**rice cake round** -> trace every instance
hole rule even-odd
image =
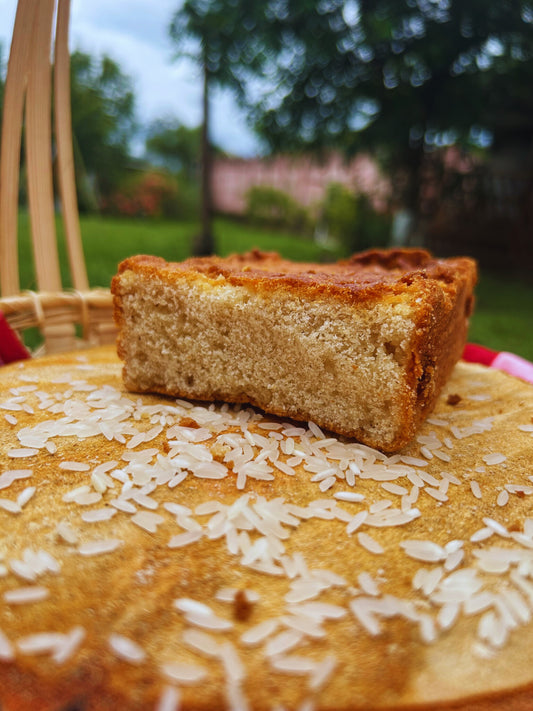
[[[527,658],[533,641],[533,518],[530,513],[533,490],[533,387],[497,371],[461,362],[415,441],[393,457],[320,431],[316,426],[277,419],[246,407],[213,406],[125,392],[121,379],[121,366],[112,348],[105,348],[13,364],[0,370],[0,526],[0,706],[3,711],[38,709],[287,709],[392,709],[425,708],[484,709],[532,707],[533,672]]]

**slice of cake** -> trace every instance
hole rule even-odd
[[[122,262],[112,284],[119,335],[118,354],[124,361],[124,381],[129,390],[150,391],[192,399],[249,403],[275,415],[307,421],[385,451],[396,451],[408,442],[431,407],[464,348],[476,274],[475,262],[467,258],[437,260],[424,250],[374,250],[334,264],[293,263],[271,253],[254,252],[226,257],[192,258],[180,263],[168,263],[156,257],[136,256]]]

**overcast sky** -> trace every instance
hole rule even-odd
[[[201,120],[201,76],[195,65],[187,59],[175,61],[168,31],[171,18],[181,0],[72,0],[70,31],[70,49],[78,49],[95,56],[105,53],[118,62],[123,71],[133,79],[137,101],[137,115],[140,122],[146,124],[156,118],[175,116],[188,127],[198,125]],[[244,118],[229,93],[219,91],[213,96],[212,125],[212,139],[222,148],[236,155],[249,156],[257,152],[259,144],[247,127]],[[4,48],[4,60],[6,60],[16,9],[16,0],[0,0],[0,40]]]

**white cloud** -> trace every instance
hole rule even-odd
[[[117,62],[125,73],[132,77],[137,101],[137,113],[140,123],[147,124],[157,118],[174,116],[190,127],[201,122],[202,81],[199,69],[188,59],[174,60],[172,44],[168,32],[172,16],[179,4],[178,0],[83,0],[72,0],[70,29],[70,46],[93,55],[107,54]],[[244,156],[256,153],[260,145],[247,126],[244,117],[228,91],[216,91],[212,103],[212,136],[216,143],[229,152]],[[16,6],[15,0],[0,0],[0,41],[3,45],[5,60],[13,26]]]

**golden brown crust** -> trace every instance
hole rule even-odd
[[[325,264],[298,262],[283,259],[275,252],[267,253],[255,250],[245,254],[236,254],[225,257],[208,257],[190,258],[180,263],[168,262],[161,258],[145,255],[133,256],[123,261],[118,268],[118,275],[129,270],[151,276],[158,276],[170,281],[195,278],[200,275],[214,283],[221,281],[259,291],[269,291],[279,289],[289,289],[305,298],[321,295],[333,296],[351,303],[362,303],[366,301],[393,298],[406,292],[426,291],[429,284],[435,284],[453,300],[457,291],[467,285],[472,289],[476,278],[476,268],[474,260],[466,257],[442,260],[434,259],[427,251],[419,249],[393,249],[389,250],[370,250],[353,256],[349,259]]]

